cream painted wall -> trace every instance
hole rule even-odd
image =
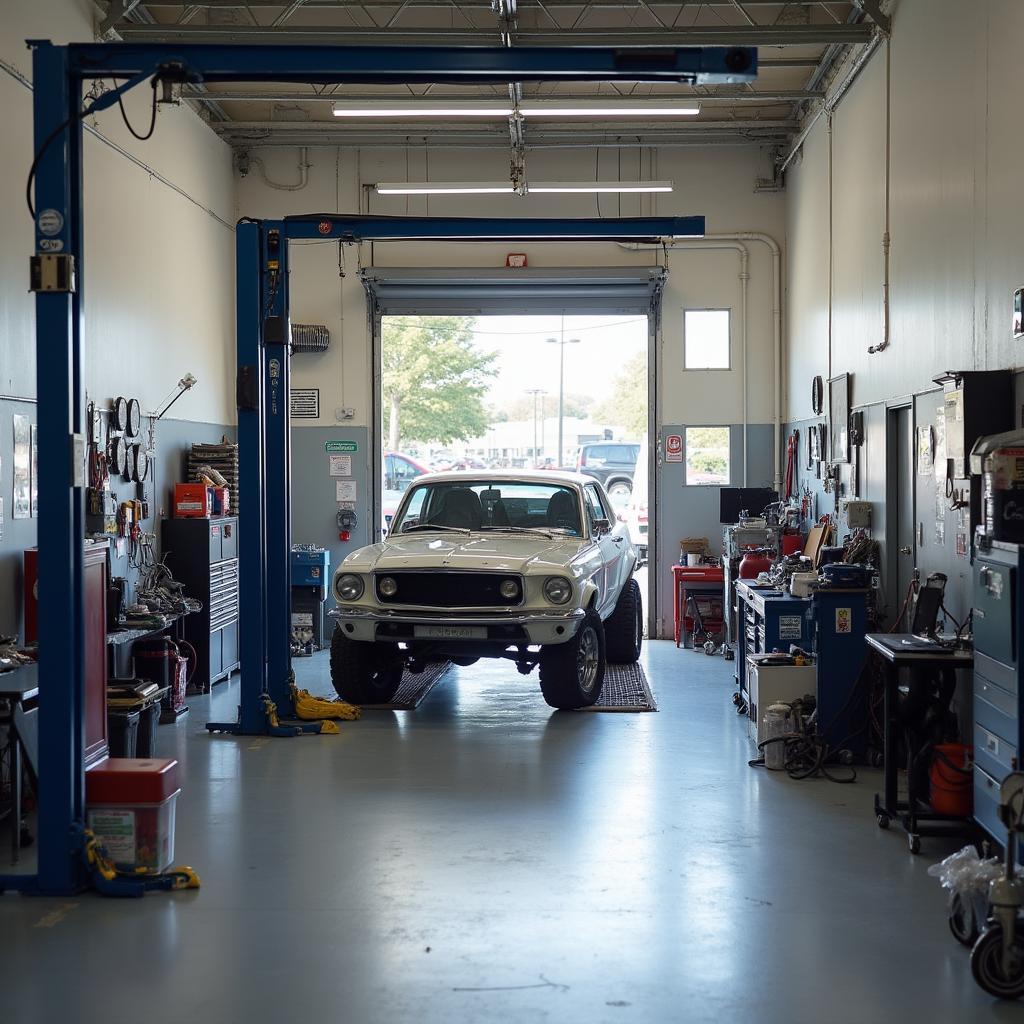
[[[891,348],[870,356],[866,349],[882,338],[882,249],[885,159],[885,51],[880,49],[836,110],[832,123],[834,232],[833,371],[854,373],[854,405],[901,397],[931,386],[932,376],[946,369],[991,369],[1013,367],[1024,361],[1010,331],[1012,292],[1024,282],[1024,258],[1020,250],[1024,219],[1019,193],[1019,168],[1024,149],[1019,124],[1024,71],[1016,57],[1016,42],[1024,31],[1024,5],[1007,0],[963,4],[952,0],[901,0],[895,11],[891,53]],[[810,378],[828,370],[828,133],[824,117],[813,131],[788,181],[788,420],[810,416]]]
[[[138,396],[144,408],[153,408],[188,370],[198,377],[199,385],[175,405],[175,415],[186,420],[234,424],[234,306],[233,183],[230,151],[189,108],[182,107],[160,111],[154,136],[146,143],[131,139],[116,108],[90,120],[106,137],[175,185],[185,196],[87,132],[85,146],[85,383],[90,392],[103,400],[118,394]],[[31,52],[23,45],[26,38],[48,38],[56,42],[93,40],[93,4],[77,0],[16,0],[5,5],[0,44],[0,97],[5,143],[0,149],[0,221],[4,226],[4,245],[0,247],[0,392],[31,397],[35,395],[35,366],[33,357],[34,305],[26,287],[29,255],[34,248],[32,226],[24,201],[24,185],[32,154],[31,91],[8,72],[31,78]],[[150,90],[143,85],[125,98],[129,116],[138,131],[148,127]]]
[[[332,349],[321,355],[302,355],[293,360],[293,384],[323,388],[321,421],[304,421],[305,426],[329,425],[339,404],[355,407],[357,425],[368,425],[370,388],[369,339],[365,297],[357,276],[358,266],[503,266],[506,252],[526,250],[532,267],[648,265],[666,260],[661,249],[636,252],[608,243],[566,244],[412,243],[398,242],[347,247],[344,279],[339,279],[336,243],[293,246],[291,285],[293,321],[327,323],[332,329]],[[352,151],[320,148],[309,150],[309,184],[300,192],[269,189],[256,167],[238,186],[238,216],[277,217],[292,213],[357,211],[396,215],[597,216],[595,196],[452,197],[381,197],[360,186],[382,180],[493,180],[507,176],[507,154],[500,150],[403,150]],[[742,421],[739,345],[739,259],[737,253],[716,251],[668,253],[669,278],[664,300],[661,399],[664,423],[730,423]],[[677,189],[671,196],[622,197],[621,215],[706,215],[708,233],[763,231],[783,242],[785,201],[781,194],[753,192],[754,177],[767,171],[757,148],[738,148],[664,150],[652,156],[625,150],[621,173],[612,153],[603,153],[599,173],[605,177],[652,177],[673,179]],[[754,423],[771,421],[772,338],[771,262],[767,246],[752,241],[749,289],[749,420]],[[728,306],[734,308],[733,370],[707,372],[682,372],[682,309],[687,306]],[[531,157],[530,174],[542,180],[586,180],[596,172],[593,152],[541,152]],[[255,151],[276,183],[298,181],[298,152],[290,148]],[[613,217],[621,212],[617,197],[601,197],[600,214]]]

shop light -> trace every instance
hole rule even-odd
[[[690,117],[699,114],[700,106],[692,102],[632,101],[618,103],[605,100],[593,101],[527,101],[520,102],[519,113],[526,118],[590,117],[595,118],[637,118]],[[503,118],[511,116],[513,109],[508,103],[477,103],[465,101],[434,101],[427,103],[403,103],[364,100],[336,102],[333,107],[333,116],[341,118],[441,118]]]
[[[641,193],[671,193],[674,187],[670,181],[604,181],[600,182],[541,182],[528,184],[525,191],[529,194],[546,194]],[[379,195],[455,195],[514,194],[515,190],[510,183],[490,182],[477,183],[463,182],[409,182],[405,183],[378,183],[373,187]]]

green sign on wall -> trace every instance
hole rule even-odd
[[[328,453],[354,453],[358,452],[358,443],[354,441],[326,441],[324,450]]]

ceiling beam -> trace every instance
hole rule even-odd
[[[562,32],[519,28],[516,43],[535,46],[589,45],[628,48],[632,46],[770,46],[867,43],[876,29],[871,24],[849,25],[706,26],[672,30],[627,28],[615,29],[579,29]],[[168,25],[124,23],[117,26],[118,33],[127,41],[200,43],[231,41],[251,43],[291,44],[300,43],[421,44],[432,42],[454,44],[493,43],[493,32],[474,28],[421,28],[398,31],[354,26],[280,27],[261,26]]]
[[[364,125],[353,127],[331,121],[230,121],[212,126],[222,134],[234,134],[238,132],[270,131],[285,134],[294,133],[346,136],[354,134],[372,134],[376,131],[386,134],[424,136],[444,133],[454,122],[440,120],[425,127],[421,122],[392,123],[375,127]],[[667,126],[662,122],[638,120],[613,134],[628,136],[661,132],[672,134],[701,134],[706,132],[772,130],[778,129],[792,131],[799,127],[799,119],[794,118],[706,121]],[[507,127],[502,119],[491,126],[478,125],[466,126],[464,122],[455,122],[456,129],[461,129],[467,134],[473,133],[507,139]],[[550,136],[558,134],[572,135],[587,132],[587,125],[570,125],[563,122],[561,128],[537,126],[536,133]],[[601,128],[602,132],[608,134],[607,128]]]
[[[338,10],[355,7],[386,9],[391,10],[403,4],[410,8],[451,10],[453,0],[361,0],[357,4],[347,0],[304,0],[302,6],[309,9]],[[639,5],[637,0],[517,0],[521,9],[578,10],[584,8],[611,10],[627,10],[635,13]],[[288,0],[195,0],[187,5],[205,9],[281,9],[288,6]],[[818,6],[824,0],[742,0],[744,7]],[[493,11],[492,0],[457,0],[459,8]],[[151,8],[181,8],[188,0],[143,0],[143,6]],[[735,0],[702,0],[701,7],[735,8]],[[649,2],[642,5],[651,8],[669,8],[677,11],[681,3]]]
[[[785,103],[824,98],[824,90],[808,90],[800,89],[767,92],[735,91],[710,93],[648,93],[635,97],[602,94],[546,93],[541,97],[545,103],[602,102],[627,106],[656,102],[695,101],[701,105],[712,104],[766,104]],[[232,92],[200,93],[195,86],[185,86],[182,92],[183,99],[207,100],[212,99],[222,102],[301,103],[332,103],[343,100],[347,103],[364,101],[377,103],[392,100],[392,94],[356,94],[350,93],[318,94],[291,92],[266,93],[254,92]],[[481,93],[442,96],[445,103],[473,103],[487,100]],[[413,97],[394,96],[394,105],[414,107],[419,100]]]

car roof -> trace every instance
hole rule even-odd
[[[473,470],[449,471],[423,474],[415,479],[415,484],[430,483],[448,483],[472,480],[482,482],[528,482],[544,484],[564,484],[580,487],[586,484],[595,484],[594,478],[573,472],[554,470]]]

